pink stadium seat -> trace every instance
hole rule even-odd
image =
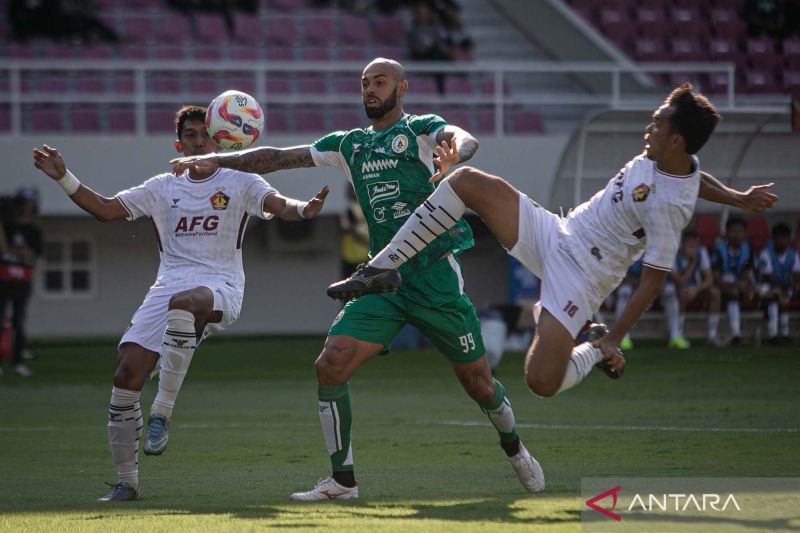
[[[161,45],[156,48],[156,58],[160,60],[182,61],[182,60],[186,59],[186,54],[183,46]]]
[[[427,95],[436,94],[437,92],[436,84],[434,80],[431,76],[416,75],[409,78],[409,90],[414,94]]]
[[[720,94],[727,93],[728,88],[729,84],[729,80],[726,73],[719,72],[709,73],[709,84],[706,91],[713,94]]]
[[[126,36],[139,42],[147,43],[159,41],[158,35],[153,26],[151,17],[147,15],[129,15],[124,18],[124,32]],[[163,26],[169,28],[169,19],[165,19]],[[177,15],[169,15],[174,18]]]
[[[697,214],[695,218],[694,227],[702,244],[707,248],[711,248],[720,234],[720,229],[717,217],[713,214]]]
[[[449,123],[462,128],[468,131],[472,130],[471,123],[471,113],[466,109],[459,107],[451,107],[444,110],[441,114],[444,119]]]
[[[182,43],[191,41],[193,37],[193,31],[189,20],[186,15],[167,11],[161,22],[161,37],[165,40],[177,43]]]
[[[488,77],[481,82],[480,90],[481,94],[486,95],[491,95],[495,94],[495,81],[492,77]],[[507,80],[503,80],[503,94],[507,95],[510,94],[510,86]]]
[[[366,61],[368,57],[365,49],[360,47],[338,47],[338,59],[345,61]]]
[[[331,51],[331,47],[320,47],[317,46],[313,47],[305,47],[301,49],[301,56],[302,60],[307,61],[328,61],[331,59],[330,55]]]
[[[292,48],[288,47],[278,46],[268,46],[266,49],[266,54],[268,59],[272,61],[293,61],[294,57],[294,53]]]
[[[229,49],[229,59],[237,61],[256,61],[260,59],[259,52],[260,48],[247,46],[234,46]]]
[[[261,21],[258,15],[250,14],[234,13],[235,41],[239,43],[249,43],[254,44],[262,41],[263,33],[261,26]]]
[[[775,78],[772,72],[751,69],[745,73],[745,85],[748,91],[748,92],[759,93],[769,93],[774,94],[780,92],[780,88],[776,83]]]
[[[163,133],[167,132],[171,133],[175,133],[175,110],[171,107],[154,106],[147,109],[146,114],[146,128],[148,132]]]
[[[338,77],[334,82],[335,86],[335,94],[353,97],[357,96],[361,94],[361,86],[358,79],[354,76]]]
[[[218,44],[227,42],[230,38],[226,24],[221,14],[214,14],[200,13],[195,15],[196,19],[196,28],[197,30],[196,37],[205,42]]]
[[[361,113],[351,110],[346,110],[338,109],[331,112],[332,129],[337,130],[350,130],[362,126],[366,119],[365,118],[363,112]]]
[[[80,47],[78,49],[79,54],[83,59],[102,60],[106,60],[114,58],[114,52],[111,46],[102,44],[93,44],[95,45]]]
[[[108,110],[107,116],[108,124],[108,128],[111,133],[131,133],[135,131],[135,117],[133,109],[124,107],[115,107]]]
[[[90,73],[84,73],[80,74],[76,81],[76,88],[79,93],[102,93],[106,91],[106,77],[102,74],[92,72]]]
[[[754,216],[746,219],[746,233],[754,249],[754,253],[759,252],[766,244],[770,237],[770,232],[769,225],[764,217],[760,216]]]
[[[290,130],[288,122],[288,116],[285,109],[271,106],[265,110],[265,128],[268,133],[277,132],[287,132]]]
[[[371,31],[368,23],[365,17],[352,15],[345,15],[341,17],[339,25],[339,42],[355,45],[363,45],[369,43],[371,39]]]
[[[23,110],[23,128],[27,125],[30,119],[29,127],[34,132],[61,132],[64,128],[61,111],[58,107],[45,105],[41,106],[38,105],[31,110]]]
[[[445,80],[445,93],[451,95],[473,95],[473,87],[469,80],[459,76],[448,76]]]
[[[634,55],[638,61],[661,61],[667,59],[668,57],[664,50],[664,45],[662,40],[658,38],[641,37],[635,40],[634,45]]]
[[[330,45],[335,42],[335,32],[333,20],[330,18],[314,17],[304,18],[304,43],[323,46]]]
[[[786,70],[782,72],[783,89],[791,94],[800,94],[800,70]]]
[[[672,39],[670,43],[673,59],[679,61],[698,61],[704,58],[704,54],[698,41],[692,38],[677,37]]]
[[[148,59],[149,55],[149,50],[146,46],[138,45],[123,45],[120,49],[120,56],[122,59],[133,60],[144,60]]]
[[[690,6],[675,6],[668,9],[672,23],[676,25],[695,24],[701,20],[700,15],[696,7]]]
[[[182,86],[181,80],[177,75],[169,74],[156,73],[148,78],[148,86],[150,91],[154,93],[175,94],[181,92]]]
[[[219,46],[212,46],[194,45],[190,50],[193,58],[197,60],[206,61],[219,61],[223,59],[223,49]]]
[[[73,107],[70,112],[71,130],[75,132],[85,133],[92,132],[98,132],[101,130],[100,111],[96,106],[80,106],[78,107]]]
[[[477,119],[477,132],[488,134],[495,134],[495,110],[492,108],[479,108],[475,114]]]
[[[256,86],[254,77],[252,74],[240,73],[235,73],[233,74],[225,74],[221,80],[220,92],[230,89],[234,89],[245,92],[252,95],[256,92]]]
[[[630,32],[631,21],[629,19],[625,9],[606,5],[599,10],[599,25],[605,35],[617,35]]]
[[[796,37],[793,37],[784,39],[783,44],[783,55],[787,67],[793,70],[800,70],[800,38]]]
[[[324,119],[324,113],[318,109],[295,109],[296,130],[300,132],[322,132],[326,130]]]
[[[709,15],[711,26],[716,37],[727,38],[738,38],[745,34],[746,30],[746,24],[740,17],[737,11],[737,7],[725,6],[719,4],[710,10]]]
[[[544,133],[544,126],[539,114],[533,111],[527,110],[519,110],[512,113],[513,130],[517,133]]]
[[[405,48],[401,46],[380,46],[374,48],[373,52],[375,57],[383,57],[396,60],[402,61],[405,57]]]
[[[5,132],[11,130],[11,124],[10,109],[6,106],[0,106],[0,131]]]
[[[75,49],[71,46],[60,44],[50,44],[44,48],[44,56],[48,59],[72,59],[75,55]]]
[[[267,78],[266,83],[266,91],[268,96],[272,94],[282,94],[280,95],[290,94],[290,85],[288,79],[279,75],[275,75]]]
[[[660,32],[658,27],[665,23],[666,18],[662,7],[658,6],[653,6],[645,5],[638,8],[636,12],[636,18],[639,29],[641,31],[646,35],[656,31]]]
[[[221,92],[220,88],[219,81],[213,73],[203,72],[196,73],[193,73],[189,80],[189,90],[193,95],[204,96],[212,98]]]
[[[36,52],[32,44],[26,43],[12,43],[7,48],[7,54],[10,59],[31,59],[36,57]]]
[[[720,62],[730,62],[735,60],[738,55],[738,50],[736,41],[732,39],[715,38],[710,40],[708,43],[710,56],[713,61]]]
[[[276,45],[291,46],[296,43],[297,36],[297,32],[294,18],[288,17],[271,17],[267,22],[267,32],[266,37],[268,42]]]
[[[308,95],[313,94],[318,95],[327,93],[327,87],[326,80],[321,75],[315,75],[313,76],[300,76],[296,81],[296,85],[298,92],[302,95]]]
[[[751,65],[755,68],[760,70],[771,71],[782,65],[783,60],[781,56],[776,53],[774,40],[766,38],[751,39],[746,40],[746,47],[747,55]]]
[[[376,24],[376,34],[380,36],[381,43],[393,45],[399,45],[404,43],[406,36],[406,29],[402,19],[393,15],[382,15],[378,17]]]
[[[302,0],[268,0],[268,6],[271,8],[286,11],[290,11],[300,9],[303,5]]]
[[[112,88],[114,93],[125,94],[133,93],[135,88],[135,83],[133,74],[124,72],[116,72],[111,81]]]

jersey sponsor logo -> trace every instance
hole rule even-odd
[[[379,182],[369,185],[368,190],[368,195],[370,202],[370,206],[373,206],[378,202],[398,197],[400,194],[400,188],[398,179],[393,181]]]
[[[218,192],[211,196],[210,199],[211,205],[214,210],[226,210],[230,201],[230,197],[224,194],[224,189],[220,189]]]
[[[407,136],[403,134],[398,134],[393,138],[391,146],[393,151],[396,153],[401,153],[405,151],[409,144]]]
[[[374,161],[367,161],[362,163],[362,173],[374,172],[378,172],[382,170],[387,170],[396,168],[399,161],[392,159],[381,159]]]
[[[180,198],[173,198],[172,200],[173,204],[172,204],[171,208],[178,208],[178,204],[180,200]]]
[[[394,203],[391,207],[393,211],[393,218],[396,219],[406,217],[410,215],[410,211],[406,208],[408,204],[399,201]]]
[[[220,218],[216,215],[207,216],[181,217],[178,222],[174,231],[177,237],[190,236],[207,236],[216,235]]]
[[[373,214],[374,219],[377,223],[381,223],[385,222],[385,212],[386,208],[382,206],[381,206],[374,209]]]
[[[632,197],[634,202],[641,202],[646,200],[650,192],[650,187],[643,183],[633,189],[632,193]]]

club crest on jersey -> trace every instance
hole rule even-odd
[[[632,194],[632,198],[634,202],[641,202],[646,200],[650,192],[650,187],[643,183],[633,189]]]
[[[403,134],[398,134],[393,138],[391,146],[393,151],[396,153],[401,153],[405,151],[408,146],[409,142],[407,136]]]
[[[210,199],[211,205],[214,210],[226,210],[230,201],[230,197],[224,194],[223,189],[219,189],[218,192],[211,196]]]

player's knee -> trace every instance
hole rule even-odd
[[[487,404],[493,401],[495,397],[495,387],[493,382],[489,383],[482,383],[479,385],[470,387],[467,392],[473,400],[480,404]]]
[[[340,385],[345,383],[348,378],[343,364],[340,364],[337,357],[332,354],[326,347],[315,362],[315,371],[318,383],[325,385]]]
[[[183,310],[194,313],[196,305],[195,299],[191,291],[182,291],[171,295],[168,306],[169,309],[176,309]]]
[[[526,382],[530,390],[536,395],[540,397],[553,397],[558,391],[559,385],[554,383],[552,380],[544,379],[536,375],[527,374],[526,378]]]
[[[140,368],[123,359],[119,363],[113,377],[113,383],[115,387],[130,390],[141,390],[147,372]]]

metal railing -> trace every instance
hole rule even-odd
[[[314,95],[298,94],[281,94],[268,92],[267,78],[295,73],[314,74],[336,73],[356,76],[364,67],[363,62],[276,62],[228,61],[161,61],[157,62],[118,60],[109,61],[11,60],[0,60],[0,74],[8,77],[8,91],[0,93],[0,104],[10,104],[10,135],[22,133],[22,105],[35,103],[72,104],[124,104],[134,106],[135,132],[140,136],[146,133],[146,109],[148,104],[175,104],[209,101],[214,95],[183,92],[176,94],[152,92],[147,89],[147,78],[152,75],[221,72],[252,72],[256,89],[254,95],[262,104],[279,105],[304,104],[336,105],[357,104],[352,95]],[[735,65],[731,63],[656,63],[627,66],[604,62],[492,62],[479,61],[468,63],[439,63],[411,62],[405,64],[407,75],[420,74],[477,75],[494,80],[491,95],[435,95],[414,93],[413,84],[406,98],[408,104],[469,105],[484,105],[493,107],[495,135],[504,136],[504,112],[508,106],[599,106],[613,108],[656,102],[664,96],[661,92],[655,98],[652,91],[628,92],[622,90],[623,76],[646,73],[689,73],[704,74],[723,73],[727,81],[727,93],[723,96],[728,108],[735,108]],[[22,72],[76,72],[125,73],[133,75],[134,91],[126,94],[65,92],[49,91],[26,93],[22,90]],[[608,91],[566,93],[505,91],[509,77],[521,75],[554,75],[570,76],[593,75],[608,76]]]

